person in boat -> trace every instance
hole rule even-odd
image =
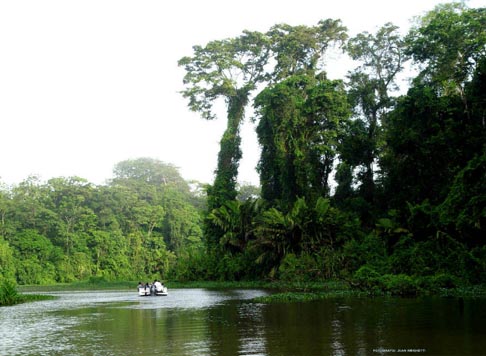
[[[145,284],[145,291],[146,295],[148,293],[150,293],[151,289],[151,285],[147,282]]]
[[[155,279],[154,284],[155,291],[161,291],[163,290],[163,286],[160,281],[156,280]]]
[[[141,281],[140,283],[139,281],[138,286],[137,288],[139,288],[137,289],[144,288],[144,286]]]

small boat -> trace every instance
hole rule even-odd
[[[138,292],[139,296],[167,296],[168,292],[167,287],[166,287],[159,282],[158,284],[157,282],[152,285],[148,286],[144,286],[138,287]]]
[[[166,287],[162,285],[160,288],[155,288],[154,291],[154,295],[157,296],[167,296],[168,294],[168,292],[167,287]]]

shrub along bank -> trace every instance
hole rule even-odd
[[[52,296],[33,294],[22,294],[18,293],[15,283],[9,280],[5,279],[0,281],[0,306],[9,306],[30,301],[35,301],[42,300],[53,299],[56,298]]]

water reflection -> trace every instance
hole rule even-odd
[[[266,342],[265,327],[263,312],[264,305],[260,304],[248,304],[244,303],[239,305],[237,308],[238,312],[238,319],[243,327],[239,328],[239,346],[238,355],[247,355],[260,356],[267,355],[266,348]]]
[[[60,298],[54,301],[45,301],[0,308],[0,355],[178,355],[257,355],[261,356],[302,355],[383,355],[408,350],[429,355],[481,355],[486,348],[486,310],[485,300],[465,300],[460,303],[453,299],[386,299],[332,299],[309,303],[267,305],[247,303],[248,299],[267,292],[259,290],[215,291],[200,289],[173,290],[168,297],[142,298],[131,292],[100,292],[56,293]]]

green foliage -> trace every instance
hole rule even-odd
[[[343,257],[341,253],[328,247],[323,247],[322,249],[311,254],[304,252],[297,256],[292,253],[287,254],[283,259],[278,270],[278,278],[283,281],[296,283],[301,282],[321,281],[338,278],[342,271],[343,267]]]
[[[189,99],[189,108],[194,111],[199,112],[204,118],[209,119],[215,118],[212,108],[213,103],[219,96],[229,99],[239,96],[244,99],[255,87],[257,83],[265,79],[264,67],[268,60],[268,38],[263,34],[256,32],[244,31],[241,36],[229,39],[212,41],[205,46],[193,46],[194,56],[179,59],[179,65],[185,69],[184,83],[187,87],[182,93],[184,97]],[[242,82],[237,81],[237,77],[242,78]],[[230,104],[228,112],[230,114],[232,109]]]
[[[486,232],[486,154],[482,155],[474,158],[456,176],[454,181],[446,198],[439,208],[440,220],[443,225],[452,227],[454,235],[460,234],[467,243],[473,245],[483,245]]]
[[[181,177],[178,169],[174,165],[165,163],[159,160],[148,158],[140,158],[122,161],[116,164],[113,170],[114,177],[110,183],[131,186],[139,190],[143,185],[147,186],[170,186],[183,193],[189,193],[189,188],[187,182]]]
[[[16,289],[16,287],[15,283],[10,280],[1,278],[3,279],[0,279],[0,306],[6,306],[15,304],[19,302],[20,297]]]
[[[0,278],[14,278],[15,272],[15,266],[13,254],[13,250],[10,246],[7,241],[0,237]]]
[[[454,275],[467,281],[471,281],[471,274],[478,268],[472,259],[470,253],[464,245],[447,234],[442,233],[438,233],[435,237],[427,241],[417,243],[411,262],[412,272],[419,275],[423,275],[439,273],[448,273]]]
[[[335,179],[337,185],[333,196],[333,200],[336,206],[344,210],[351,210],[350,202],[351,198],[353,198],[355,194],[353,187],[353,170],[351,165],[345,162],[340,162],[337,166],[334,179]]]
[[[281,263],[279,270],[279,278],[283,281],[287,281],[302,282],[316,279],[312,269],[316,268],[316,263],[312,257],[306,254],[297,257],[294,253],[288,253],[284,258]]]
[[[288,213],[284,213],[276,208],[271,208],[262,212],[256,219],[254,223],[254,230],[255,238],[249,242],[248,247],[251,251],[255,252],[258,257],[256,261],[272,277],[279,275],[286,276],[295,273],[297,278],[310,279],[333,278],[340,274],[344,263],[344,257],[340,249],[345,242],[355,233],[356,226],[355,221],[331,206],[329,199],[319,198],[314,205],[309,206],[305,199],[299,197]]]
[[[388,294],[396,296],[413,296],[419,294],[420,289],[416,281],[408,275],[402,274],[380,274],[370,267],[366,266],[362,266],[353,276],[353,284],[360,288],[365,290],[372,294]]]
[[[377,30],[376,34],[362,33],[349,40],[346,46],[347,51],[352,59],[359,61],[361,65],[348,74],[348,84],[349,89],[348,98],[354,109],[354,119],[348,124],[347,134],[341,135],[339,150],[341,155],[341,159],[354,169],[357,169],[357,180],[360,184],[357,191],[359,197],[363,199],[362,209],[358,211],[363,224],[368,227],[372,227],[375,216],[377,195],[375,180],[375,162],[379,161],[383,134],[381,126],[381,122],[394,103],[391,92],[397,89],[395,82],[397,75],[402,69],[402,64],[404,60],[403,50],[404,44],[397,27],[389,22]],[[349,179],[339,183],[349,185]],[[349,195],[341,198],[349,199],[353,197]],[[343,187],[337,190],[345,190],[350,188]]]
[[[345,243],[343,248],[344,252],[346,269],[346,273],[353,273],[364,265],[369,265],[381,273],[386,273],[389,269],[389,265],[387,249],[385,241],[375,234],[371,233],[351,240]]]
[[[435,275],[429,276],[417,277],[417,283],[420,288],[425,291],[438,293],[445,289],[450,290],[458,287],[460,283],[459,282],[459,278],[446,273],[440,273]]]
[[[189,107],[207,119],[215,118],[212,110],[213,102],[220,97],[226,99],[228,124],[220,143],[220,149],[214,184],[208,190],[208,209],[209,213],[223,205],[226,201],[236,199],[236,180],[239,162],[241,157],[239,129],[250,94],[261,83],[273,78],[280,80],[298,73],[310,71],[311,77],[318,68],[319,61],[326,48],[333,42],[342,41],[346,38],[346,30],[338,21],[328,19],[313,27],[300,26],[294,27],[285,24],[277,25],[265,34],[246,31],[239,37],[210,42],[205,47],[193,46],[194,56],[182,58],[178,63],[187,71],[183,81],[187,87],[183,92],[183,96],[189,99]],[[214,246],[218,244],[223,232],[220,227],[212,225],[211,220],[206,220],[206,233],[207,241]],[[316,172],[319,178],[327,183],[328,170],[323,172]],[[273,69],[266,65],[272,63],[271,58],[274,64]],[[313,102],[324,103],[325,99]]]
[[[476,65],[485,54],[486,36],[486,15],[484,8],[470,9],[462,3],[441,4],[421,18],[416,27],[412,29],[407,37],[408,47],[407,51],[417,62],[425,64],[419,78],[428,80],[440,88],[446,93],[451,91],[459,92],[462,97],[464,93],[464,83],[471,77]]]
[[[416,283],[410,276],[402,274],[394,275],[389,274],[382,276],[379,280],[382,286],[383,291],[392,295],[409,296],[413,296],[419,294],[419,289]]]
[[[347,28],[342,25],[340,20],[327,19],[319,21],[318,25],[310,27],[306,26],[292,26],[285,24],[279,24],[274,26],[268,31],[267,35],[270,39],[270,43],[272,56],[276,63],[272,75],[276,82],[299,73],[309,72],[314,73],[318,71],[324,54],[327,49],[334,44],[343,44],[347,37]]]
[[[284,292],[280,293],[273,294],[266,296],[257,297],[251,300],[252,302],[261,303],[282,303],[297,302],[301,303],[304,302],[308,302],[318,300],[325,299],[329,296],[321,293],[299,292]]]
[[[486,279],[486,247],[485,245],[479,246],[471,250],[470,255],[473,263],[473,267],[469,273],[471,282],[475,284],[483,283]]]
[[[214,183],[207,189],[208,197],[208,212],[218,208],[229,200],[233,200],[237,197],[236,185],[239,163],[241,157],[239,128],[244,117],[244,113],[250,94],[260,82],[266,79],[265,66],[269,59],[268,40],[267,36],[257,32],[246,31],[240,36],[235,38],[210,42],[205,47],[199,46],[193,46],[194,57],[184,57],[179,61],[179,65],[184,67],[186,74],[184,78],[184,84],[188,87],[182,92],[184,97],[189,99],[189,109],[198,112],[206,119],[212,119],[216,116],[212,111],[213,102],[219,98],[225,98],[227,105],[227,127],[220,141],[220,149]],[[221,229],[211,224],[211,220],[205,220],[205,227],[207,240],[213,247],[218,244],[222,234]]]
[[[459,101],[453,97],[439,97],[431,87],[411,87],[407,96],[400,99],[395,110],[388,116],[385,124],[387,129],[385,134],[387,143],[385,154],[382,163],[386,176],[385,185],[393,207],[399,207],[408,202],[416,204],[428,199],[433,205],[443,200],[452,181],[453,176],[459,167],[471,159],[467,157],[471,151],[476,152],[477,148],[468,148],[470,136],[461,136],[469,131],[465,126],[463,110]]]
[[[236,250],[241,251],[245,248],[251,233],[251,222],[252,216],[245,216],[244,211],[244,203],[235,200],[233,201],[228,201],[218,209],[214,209],[208,216],[209,220],[223,231],[223,234],[220,239],[219,244],[230,250]]]
[[[244,202],[249,200],[253,200],[258,199],[261,195],[261,188],[258,186],[253,185],[249,183],[242,183],[244,184],[239,184],[237,188],[238,191],[237,200]]]
[[[261,271],[250,275],[303,283],[326,278],[344,278],[374,292],[396,295],[415,295],[427,290],[457,286],[456,278],[468,284],[484,281],[484,180],[484,90],[486,62],[484,48],[484,9],[468,9],[462,5],[444,5],[426,15],[404,40],[394,24],[387,24],[372,34],[362,32],[346,43],[347,53],[361,65],[348,75],[347,94],[341,82],[327,80],[319,65],[321,58],[318,42],[325,51],[331,42],[345,39],[345,30],[338,22],[324,21],[317,27],[278,25],[259,38],[267,41],[261,48],[268,49],[269,69],[261,80],[273,79],[255,99],[258,120],[257,133],[262,152],[258,167],[261,183],[261,199],[256,210],[242,209],[243,205],[235,199],[236,165],[226,171],[209,190],[209,208],[205,233],[211,247],[203,268],[208,278],[242,278],[251,268],[253,260]],[[238,121],[238,92],[230,89],[228,99],[229,130],[222,141],[230,154],[226,156],[227,167],[239,160]],[[407,57],[426,65],[407,94],[395,100],[391,94],[397,88],[395,81]],[[340,160],[335,178],[338,185],[332,198],[328,180],[334,168],[338,156]],[[230,40],[212,48],[225,54]],[[206,93],[211,100],[221,93],[209,89]],[[229,59],[224,56],[210,59],[215,63]],[[349,104],[354,110],[354,118],[349,120]],[[196,75],[216,68],[209,65]]]
[[[208,263],[209,258],[208,254],[202,251],[191,251],[190,253],[186,253],[179,256],[169,270],[167,275],[167,279],[172,280],[183,282],[203,279],[207,279]]]
[[[342,82],[326,80],[325,75],[312,76],[307,75],[295,75],[261,92],[255,100],[260,120],[257,130],[258,139],[262,148],[262,154],[258,167],[261,177],[263,198],[272,203],[278,202],[285,210],[299,197],[304,197],[309,200],[315,199],[319,196],[328,196],[330,191],[328,182],[336,152],[337,138],[342,127],[342,122],[350,116]]]
[[[16,284],[13,280],[0,278],[0,307],[5,306],[9,306],[21,303],[32,301],[36,301],[53,299],[57,298],[54,296],[34,294],[19,294],[17,290]]]
[[[420,261],[419,255],[421,251],[417,251],[422,247],[421,244],[416,244],[410,236],[407,235],[400,238],[398,242],[393,246],[393,252],[389,258],[389,262],[390,270],[394,273],[400,273],[411,274],[415,272],[421,272],[423,273],[427,270],[420,271],[420,268],[424,267]]]
[[[27,229],[10,238],[10,242],[14,249],[14,257],[16,261],[16,278],[19,283],[24,284],[53,283],[56,279],[56,272],[54,264],[52,262],[55,257],[55,253],[56,249],[48,238],[37,233],[37,231],[31,229]]]
[[[0,275],[13,278],[22,284],[48,284],[56,282],[71,282],[95,276],[109,280],[122,279],[137,279],[143,276],[156,276],[160,278],[168,274],[174,264],[178,254],[182,254],[186,249],[196,251],[203,248],[200,211],[192,204],[195,200],[187,183],[180,176],[174,167],[155,160],[141,159],[121,162],[115,169],[116,176],[108,185],[95,187],[82,178],[54,178],[44,183],[32,177],[1,194],[1,212],[4,237],[0,237]]]

